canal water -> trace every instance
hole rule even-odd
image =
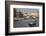
[[[34,20],[30,19],[22,19],[20,20],[14,20],[14,28],[19,27],[38,27],[39,25],[39,19]]]

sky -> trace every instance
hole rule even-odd
[[[18,13],[19,11],[23,13],[39,13],[39,9],[35,9],[23,8],[15,8]]]

